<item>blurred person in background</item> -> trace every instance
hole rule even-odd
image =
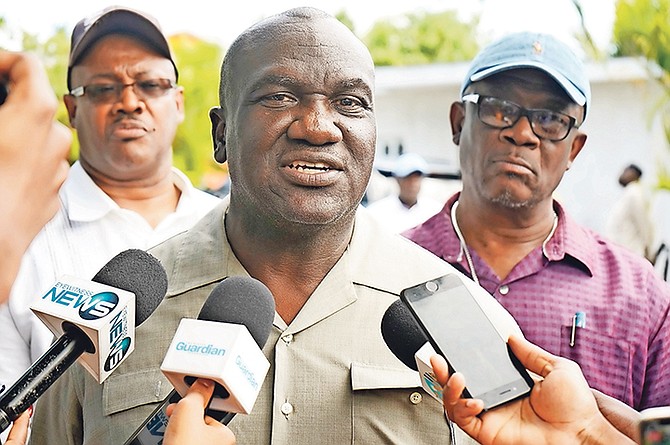
[[[650,210],[651,202],[650,190],[641,182],[642,171],[636,164],[630,164],[624,168],[618,179],[619,184],[624,188],[623,194],[612,209],[607,220],[605,234],[613,241],[627,248],[637,254],[653,262],[654,253],[655,229]]]
[[[428,172],[428,165],[424,158],[415,153],[405,153],[396,159],[391,173],[398,185],[397,192],[370,203],[367,208],[373,216],[395,233],[399,233],[411,228],[423,222],[440,211],[442,206],[440,202],[429,197],[420,195],[422,183]]]

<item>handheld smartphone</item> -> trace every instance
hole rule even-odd
[[[458,275],[450,274],[401,291],[400,298],[407,306],[437,352],[444,356],[450,368],[450,372],[460,371],[465,377],[466,385],[464,397],[483,399],[485,411],[528,394],[533,386],[533,380],[523,366],[513,354],[502,337]]]
[[[640,413],[640,441],[642,445],[670,445],[670,406],[644,409]]]

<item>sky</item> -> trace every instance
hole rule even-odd
[[[78,20],[112,4],[129,6],[148,12],[157,18],[166,34],[186,32],[227,47],[240,32],[260,19],[296,6],[314,6],[334,15],[343,9],[354,22],[355,30],[359,36],[364,35],[377,20],[400,20],[406,13],[438,12],[449,10],[456,10],[461,18],[467,21],[473,14],[480,13],[480,23],[477,31],[482,45],[506,33],[523,30],[548,32],[555,35],[577,49],[577,44],[573,36],[580,30],[578,15],[571,0],[407,0],[403,1],[353,0],[243,0],[239,2],[208,0],[167,1],[163,0],[68,0],[57,2],[46,0],[0,0],[0,13],[15,36],[20,36],[19,30],[27,31],[44,39],[51,35],[56,27],[64,27],[69,33]],[[587,26],[600,49],[608,49],[614,15],[614,0],[581,0]],[[0,40],[0,46],[15,50],[20,49],[18,40]]]

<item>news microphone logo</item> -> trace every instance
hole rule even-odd
[[[87,302],[82,304],[79,308],[79,314],[82,319],[87,320],[95,320],[104,317],[114,310],[118,304],[119,300],[118,296],[112,292],[104,292],[92,295]]]
[[[161,366],[162,371],[180,395],[185,395],[194,376],[209,378],[220,384],[227,393],[222,397],[213,397],[209,408],[219,411],[249,414],[253,406],[270,364],[247,329],[245,325],[192,319],[182,319]]]
[[[57,338],[64,334],[64,326],[75,325],[85,333],[96,347],[95,354],[83,354],[80,358],[81,364],[101,383],[134,349],[135,295],[131,292],[99,283],[65,275],[58,280],[42,297],[31,306],[32,310],[53,333]]]

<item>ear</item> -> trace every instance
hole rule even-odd
[[[180,116],[180,122],[183,122],[185,117],[184,96],[184,88],[180,85],[175,92],[175,99],[178,112]]]
[[[225,163],[227,159],[225,135],[225,121],[223,109],[220,107],[212,107],[209,112],[210,119],[212,126],[211,132],[214,151],[214,159],[219,163]]]
[[[452,139],[455,145],[459,145],[460,141],[460,136],[463,128],[463,124],[465,117],[465,105],[461,102],[453,102],[450,109],[450,123],[452,131]]]
[[[62,97],[67,110],[70,125],[72,128],[76,128],[74,123],[76,115],[77,106],[77,102],[75,97],[69,94],[66,94]]]
[[[572,141],[569,155],[569,159],[567,163],[566,170],[569,170],[574,160],[581,151],[584,146],[587,139],[587,135],[581,132],[577,132],[575,136]]]

